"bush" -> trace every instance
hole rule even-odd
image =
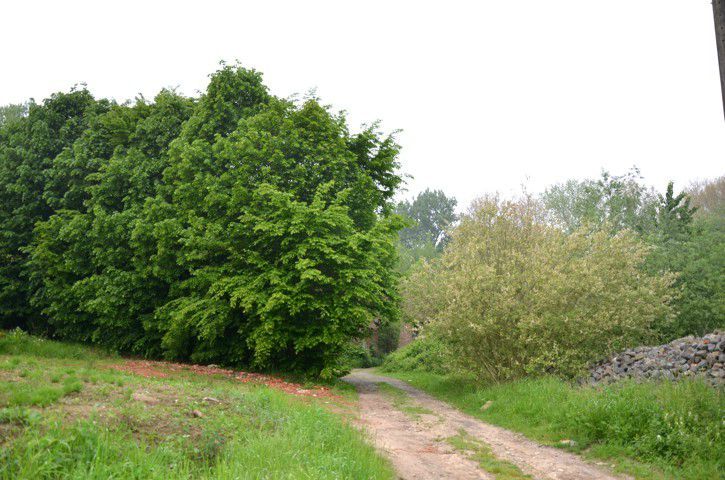
[[[396,372],[407,372],[418,371],[445,374],[450,372],[449,360],[446,356],[446,347],[442,342],[431,337],[426,336],[417,339],[400,349],[392,353],[385,358],[382,367],[383,371]]]
[[[340,358],[340,363],[342,366],[344,372],[354,368],[369,368],[379,366],[382,362],[382,358],[371,351],[372,350],[365,345],[358,342],[351,342],[344,350]]]
[[[404,306],[407,313],[444,342],[458,368],[473,373],[478,377],[497,380],[531,374],[554,373],[570,377],[581,373],[591,361],[615,351],[654,340],[653,324],[656,320],[671,317],[669,288],[673,278],[667,275],[647,276],[640,269],[649,250],[631,233],[623,231],[612,236],[606,231],[579,230],[569,235],[543,222],[541,205],[528,198],[517,201],[501,201],[496,198],[486,198],[478,201],[452,234],[452,240],[441,258],[413,273],[403,286]]]

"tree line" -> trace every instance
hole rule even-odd
[[[380,326],[384,353],[394,348],[400,316],[437,344],[432,351],[456,353],[445,361],[497,378],[539,371],[572,375],[589,360],[617,348],[722,328],[725,317],[725,238],[723,178],[699,184],[686,193],[676,193],[672,183],[660,193],[645,185],[637,171],[557,184],[540,195],[511,199],[487,195],[459,216],[455,199],[438,190],[426,190],[407,202],[392,201],[401,183],[397,160],[399,148],[393,136],[381,133],[375,124],[352,134],[343,114],[335,114],[313,97],[297,103],[271,95],[258,72],[224,64],[211,78],[205,93],[194,99],[164,89],[151,101],[141,98],[123,104],[94,97],[85,87],[53,95],[42,102],[0,108],[0,328],[19,328],[56,338],[96,344],[115,351],[150,357],[300,371],[330,377],[345,369],[341,359],[354,340],[367,336],[371,323]]]

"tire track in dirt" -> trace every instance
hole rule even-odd
[[[469,459],[465,453],[456,451],[443,440],[457,434],[461,431],[488,445],[497,458],[510,462],[535,479],[548,480],[619,480],[631,477],[618,476],[589,463],[572,453],[538,444],[516,433],[486,423],[465,414],[399,380],[373,374],[365,370],[356,370],[343,379],[355,386],[359,393],[361,425],[368,431],[377,447],[389,456],[401,479],[408,480],[461,479],[494,479],[493,475],[482,470],[476,462]],[[410,402],[433,413],[420,415],[416,419],[395,408],[390,400],[379,390],[378,383],[386,383],[409,394]]]

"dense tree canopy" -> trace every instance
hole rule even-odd
[[[690,207],[691,199],[685,192],[676,195],[670,182],[664,194],[659,196],[656,218],[656,228],[647,238],[653,247],[647,263],[647,270],[655,272],[677,272],[675,286],[676,294],[673,303],[678,313],[672,323],[664,323],[658,328],[667,340],[691,334],[701,335],[725,326],[725,212],[722,203],[711,202],[709,209],[698,215],[699,207]]]
[[[31,104],[27,116],[4,124],[0,130],[0,315],[4,327],[34,323],[38,320],[36,311],[30,308],[29,302],[32,286],[28,281],[26,268],[27,256],[26,248],[30,243],[35,223],[48,218],[53,212],[52,203],[60,203],[72,187],[58,186],[56,162],[61,153],[70,149],[93,119],[109,108],[108,102],[96,102],[86,89],[53,95],[41,105]],[[89,158],[85,158],[70,167],[76,172],[84,169]]]
[[[98,343],[122,351],[177,359],[297,369],[324,375],[334,375],[338,354],[350,339],[363,335],[372,318],[396,318],[395,241],[400,224],[390,202],[401,179],[396,175],[398,145],[374,127],[350,134],[344,116],[332,114],[314,98],[298,104],[270,95],[257,72],[227,65],[212,75],[206,93],[196,100],[163,90],[151,103],[142,98],[130,105],[96,100],[85,90],[56,95],[40,105],[31,105],[28,116],[0,129],[0,254],[2,258],[0,310],[4,326],[23,325],[64,338]]]

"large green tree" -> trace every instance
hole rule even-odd
[[[407,225],[399,232],[398,255],[399,253],[398,271],[403,274],[409,273],[421,260],[435,258],[441,253],[449,238],[448,232],[457,219],[455,209],[457,202],[455,198],[446,196],[443,191],[426,189],[411,200],[399,202],[396,206],[396,212],[407,221]]]
[[[455,198],[446,196],[443,191],[426,189],[411,200],[399,202],[396,207],[396,212],[405,218],[409,219],[411,224],[400,232],[401,243],[408,248],[416,248],[428,245],[432,245],[440,248],[445,243],[447,231],[457,219],[455,209],[457,202]]]
[[[647,264],[648,270],[656,272],[677,272],[675,285],[676,294],[673,303],[678,313],[671,322],[662,322],[657,326],[665,340],[692,334],[701,335],[725,326],[725,222],[722,205],[713,204],[711,209],[703,215],[696,215],[698,208],[690,206],[690,197],[684,192],[675,195],[672,181],[667,187],[664,195],[660,195],[656,216],[656,229],[648,236],[652,249]]]
[[[150,212],[163,212],[154,224],[172,228],[156,231],[161,244],[175,246],[167,251],[180,272],[180,281],[174,283],[173,299],[159,311],[156,319],[166,355],[210,362],[221,358],[263,366],[274,365],[328,375],[334,374],[335,359],[351,338],[362,336],[373,317],[395,317],[394,244],[397,223],[391,215],[390,200],[400,180],[394,173],[398,148],[391,137],[383,137],[372,129],[351,136],[343,116],[335,116],[313,99],[297,104],[260,94],[242,97],[255,103],[241,104],[236,128],[228,132],[225,122],[217,123],[215,135],[199,139],[194,131],[198,118],[218,118],[207,110],[222,105],[239,105],[235,97],[201,103],[170,151],[170,165],[164,173],[167,188],[145,207]],[[228,69],[211,82],[239,82],[255,85],[252,90],[260,93],[261,80],[255,72],[240,71],[227,80]],[[234,95],[235,89],[209,88],[213,92]]]
[[[395,273],[395,242],[400,224],[391,200],[401,179],[396,175],[398,147],[393,138],[380,133],[375,126],[351,135],[343,115],[335,115],[313,98],[298,104],[272,96],[256,71],[226,65],[212,75],[206,92],[195,101],[164,90],[151,103],[143,99],[124,105],[93,101],[94,114],[81,117],[77,134],[51,153],[33,172],[43,212],[26,218],[16,244],[29,285],[22,300],[14,303],[41,313],[40,326],[58,337],[97,343],[121,351],[195,361],[294,369],[328,377],[338,372],[337,358],[350,339],[362,336],[373,318],[396,319],[398,308]],[[3,148],[24,148],[35,139],[23,137],[3,141]],[[20,169],[10,162],[4,163],[10,177],[20,175]]]

